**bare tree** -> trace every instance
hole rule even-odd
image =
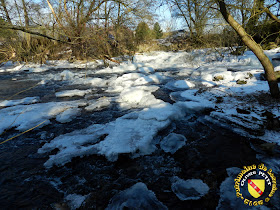
[[[173,0],[171,1],[167,1],[170,6],[172,11],[174,12],[176,17],[182,17],[186,23],[189,29],[191,37],[195,36],[199,37],[204,34],[203,33],[208,21],[209,21],[213,13],[212,9],[211,11],[211,6],[212,6],[214,2],[210,1],[196,0]]]
[[[217,0],[217,5],[218,3],[219,10],[221,13],[226,22],[236,31],[246,46],[254,53],[261,63],[264,69],[266,77],[268,81],[268,83],[272,97],[277,98],[280,96],[279,91],[278,83],[274,73],[274,68],[271,62],[268,57],[264,54],[263,50],[260,45],[257,44],[254,40],[245,30],[233,17],[228,11],[225,3],[224,0]]]

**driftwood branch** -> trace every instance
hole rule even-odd
[[[103,59],[107,59],[113,62],[120,64],[120,62],[111,58],[107,55],[102,56],[105,58]]]

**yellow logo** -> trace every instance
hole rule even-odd
[[[234,186],[236,193],[237,198],[241,198],[245,205],[254,206],[262,205],[266,202],[269,202],[272,197],[277,190],[276,183],[276,178],[274,174],[270,168],[269,170],[262,164],[257,165],[259,166],[254,165],[250,166],[244,166],[240,173],[238,175],[236,179],[234,179],[235,184]]]
[[[255,198],[259,198],[263,193],[265,189],[265,180],[263,179],[249,179],[248,182],[248,190],[251,195]]]

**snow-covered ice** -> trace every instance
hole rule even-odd
[[[11,107],[0,109],[0,133],[9,128],[16,127],[16,129],[20,131],[24,131],[29,129],[45,121],[42,126],[46,125],[50,123],[50,119],[57,117],[57,120],[60,120],[64,122],[69,121],[77,114],[78,114],[78,110],[73,110],[73,108],[77,108],[86,104],[81,101],[71,101],[67,102],[52,102],[39,104],[23,105],[19,105]],[[69,109],[72,111],[67,111]],[[62,113],[67,112],[64,114]]]
[[[107,97],[102,97],[96,100],[89,101],[89,105],[86,107],[84,108],[88,111],[98,111],[108,107],[111,105],[112,99]]]
[[[222,123],[233,122],[243,127],[250,126],[257,129],[262,125],[250,120],[241,120],[235,117],[247,118],[245,116],[237,112],[234,104],[239,104],[238,100],[231,95],[238,96],[258,91],[267,91],[267,83],[258,79],[260,72],[259,65],[251,66],[251,62],[255,61],[254,56],[248,53],[245,60],[234,56],[224,58],[224,60],[215,59],[210,64],[206,62],[209,58],[191,58],[195,61],[200,62],[200,68],[192,62],[192,67],[179,59],[191,59],[187,52],[174,53],[158,52],[148,56],[146,55],[136,55],[136,62],[132,64],[128,62],[112,68],[107,68],[96,72],[99,73],[108,73],[112,74],[111,79],[107,79],[108,85],[107,92],[112,92],[118,94],[114,99],[102,97],[97,100],[88,101],[87,111],[97,111],[110,106],[113,102],[118,104],[121,109],[125,109],[138,108],[139,112],[132,112],[106,124],[100,125],[92,125],[88,129],[74,132],[57,137],[51,142],[44,145],[39,152],[50,152],[56,148],[60,148],[58,153],[51,156],[45,165],[49,167],[53,165],[62,165],[67,162],[71,161],[72,157],[94,154],[105,155],[109,160],[114,161],[117,159],[119,154],[129,154],[133,157],[150,154],[157,149],[154,139],[159,131],[165,128],[170,124],[172,120],[177,119],[183,116],[187,113],[198,112],[208,109],[213,110],[206,118],[208,120],[221,120]],[[191,76],[185,80],[180,79],[168,84],[170,88],[173,84],[174,91],[186,89],[181,92],[174,92],[170,95],[177,96],[176,103],[172,105],[156,98],[152,93],[160,87],[155,84],[164,82],[167,78],[161,74],[151,71],[163,67],[163,64],[170,67],[183,69],[177,73],[179,76],[181,71]],[[171,134],[170,138],[166,138],[160,142],[160,146],[164,151],[174,153],[185,144],[185,139],[178,136],[173,136],[179,134]],[[74,107],[68,111],[70,115],[65,119],[71,119],[71,112],[76,115],[80,112]],[[258,114],[252,112],[249,118],[262,120]],[[247,84],[242,85],[235,83],[239,79],[247,80]],[[101,85],[105,84],[102,78],[93,78]],[[65,78],[74,76],[70,73],[64,71]],[[148,69],[152,73],[146,72],[138,73],[140,69]],[[67,112],[56,117],[58,121],[65,115],[68,116]],[[101,142],[98,138],[102,135],[107,135]],[[98,130],[89,131],[92,127],[98,126]],[[217,103],[218,98],[222,98],[222,102]],[[203,52],[202,50],[194,52],[194,54]],[[209,89],[204,89],[206,82]],[[84,142],[77,146],[78,141]],[[227,70],[232,68],[240,70]],[[173,141],[166,141],[171,138]],[[62,119],[65,123],[67,120]],[[116,73],[121,74],[116,76]]]
[[[139,108],[148,107],[161,103],[161,100],[156,99],[152,93],[158,89],[158,87],[154,86],[138,86],[136,87],[132,87],[124,89],[120,94],[120,96],[118,100],[119,103],[122,108],[132,108],[141,107]]]
[[[147,187],[144,183],[140,182],[138,182],[138,183],[114,196],[107,207],[106,210],[112,210],[133,209],[153,209],[158,210],[169,209],[157,199],[155,194],[150,190]]]
[[[79,209],[77,208],[81,207],[82,203],[86,200],[87,196],[84,196],[76,194],[70,194],[66,196],[65,199],[69,204],[69,205],[72,210]]]
[[[56,97],[68,97],[79,96],[83,96],[91,92],[91,90],[80,90],[77,89],[73,90],[67,90],[59,92],[57,92],[55,93]]]
[[[133,112],[125,115],[113,121],[103,125],[93,125],[85,129],[75,131],[71,133],[59,136],[49,143],[46,143],[39,151],[39,153],[46,153],[58,148],[59,150],[57,154],[51,155],[49,159],[44,165],[49,168],[55,165],[62,165],[68,162],[70,162],[73,157],[95,154],[105,155],[110,161],[116,161],[119,154],[130,154],[134,157],[150,154],[157,149],[156,144],[153,140],[156,136],[158,132],[168,126],[171,122],[171,120],[184,116],[184,113],[177,107],[166,103],[162,103],[151,108],[147,108],[139,112]],[[99,138],[104,134],[108,135],[101,142]]]
[[[170,152],[171,154],[175,154],[174,153],[185,145],[187,140],[186,140],[185,136],[179,134],[173,133],[171,133],[163,139],[160,143],[160,147],[166,152]]]
[[[81,109],[79,108],[70,108],[57,115],[56,117],[56,121],[60,122],[61,123],[65,123],[70,122],[81,113]]]
[[[208,193],[209,189],[208,185],[203,182],[202,180],[198,179],[192,179],[184,180],[177,177],[173,177],[172,180],[172,187],[171,185],[172,190],[180,200],[197,200]]]
[[[38,97],[27,97],[22,99],[16,100],[7,100],[0,102],[0,107],[8,107],[18,105],[25,105],[39,102],[40,98]]]

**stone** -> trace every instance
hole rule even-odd
[[[247,84],[247,81],[245,80],[237,80],[236,83],[240,85]]]
[[[218,76],[214,76],[213,81],[217,81],[224,80],[224,76],[222,75],[216,75]]]
[[[247,73],[245,78],[248,79],[252,79],[254,77],[252,73],[249,72]]]

